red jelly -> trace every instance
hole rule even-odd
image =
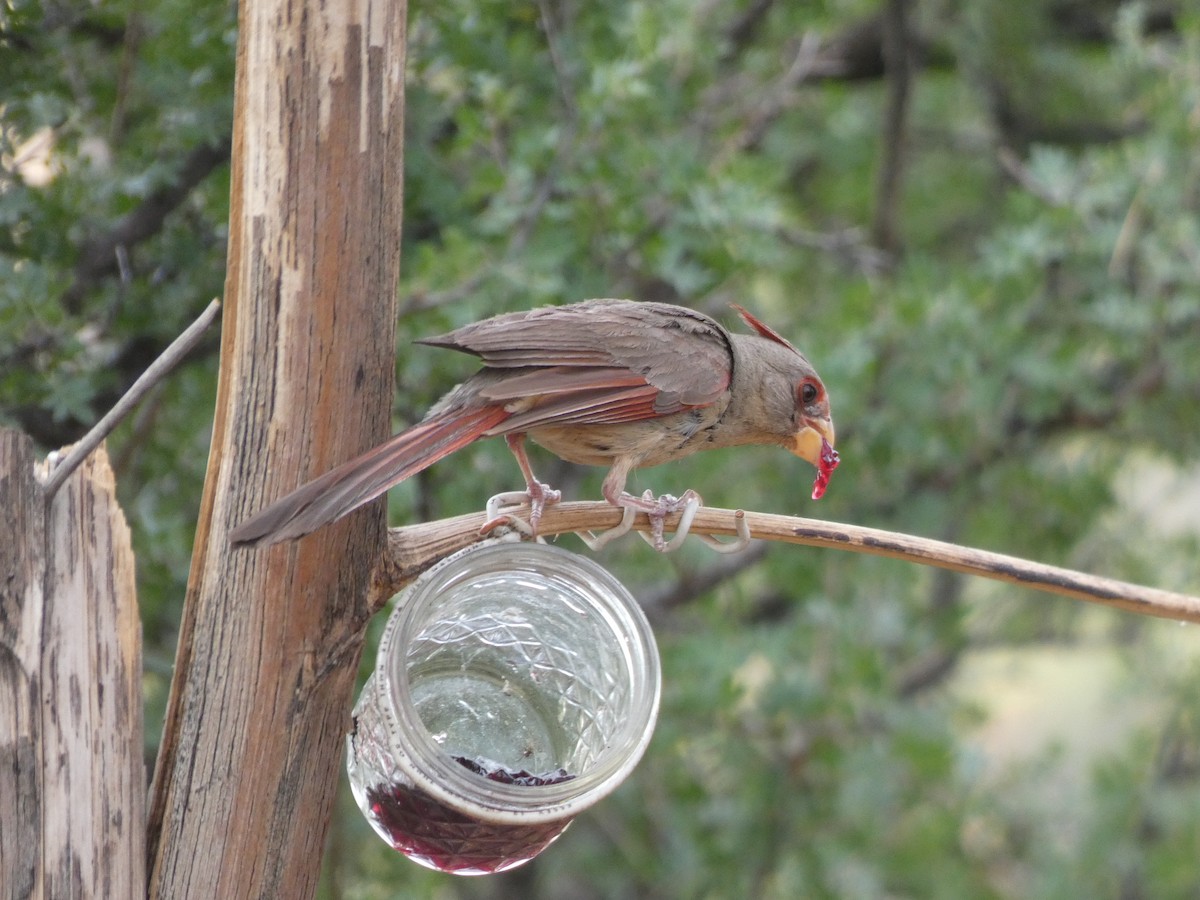
[[[826,439],[822,438],[822,446],[818,471],[813,485],[812,500],[818,500],[824,495],[833,471],[837,468],[840,462],[840,457],[837,451],[830,445]]]
[[[511,770],[500,764],[492,762],[481,757],[471,758],[455,755],[454,760],[472,772],[497,782],[522,786],[542,786],[556,784],[571,780],[575,777],[562,768],[539,775],[532,774],[525,770]]]
[[[570,822],[569,818],[528,825],[516,825],[483,821],[464,814],[445,805],[418,788],[392,784],[383,784],[367,789],[367,799],[372,815],[393,847],[416,861],[436,870],[464,875],[496,873],[512,868],[534,857],[561,834]],[[515,777],[540,778],[526,773],[514,773]]]

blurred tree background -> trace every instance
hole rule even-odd
[[[407,425],[473,366],[458,355],[410,346],[409,339],[502,311],[606,295],[687,303],[732,322],[727,303],[742,302],[809,352],[831,390],[843,464],[821,504],[808,500],[812,471],[774,449],[714,453],[634,476],[630,490],[698,488],[710,504],[821,517],[922,534],[1193,593],[1200,590],[1200,22],[1191,3],[1064,0],[880,2],[411,0],[406,209],[395,425]],[[602,556],[646,604],[662,645],[666,691],[658,732],[634,778],[531,865],[500,877],[461,879],[424,872],[377,841],[347,796],[330,836],[322,894],[328,898],[453,897],[1192,897],[1200,895],[1200,661],[1195,630],[886,561],[797,548],[761,547],[729,561],[692,546],[667,559],[628,539]],[[0,415],[51,448],[77,438],[223,285],[236,9],[187,0],[7,1],[0,9]],[[170,672],[213,411],[217,340],[213,335],[110,441],[137,552],[146,642],[147,759],[152,761]],[[392,492],[394,523],[467,512],[520,478],[503,447],[478,446]],[[536,457],[540,474],[575,498],[598,497],[599,474]]]

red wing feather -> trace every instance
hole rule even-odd
[[[519,375],[508,376],[494,384],[480,390],[480,396],[491,401],[506,401],[544,395],[648,385],[645,378],[627,369],[608,367],[598,368],[594,367],[582,368],[561,365],[552,367],[536,368]]]
[[[665,414],[657,410],[655,405],[661,394],[651,385],[617,390],[593,390],[554,395],[525,412],[516,413],[488,431],[488,435],[524,432],[541,427],[574,424],[609,424],[642,420],[660,417]]]
[[[274,502],[238,526],[229,536],[233,544],[253,543],[265,538],[271,543],[302,536],[328,522],[332,522],[381,495],[391,487],[490,432],[510,415],[502,407],[491,406],[464,412],[453,412],[424,421],[375,448],[339,466]]]
[[[611,364],[612,360],[610,355],[592,351],[557,350],[552,355],[544,349],[517,349],[490,352],[482,357],[488,367],[501,369],[548,365],[576,367],[605,366]]]

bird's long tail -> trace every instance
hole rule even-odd
[[[383,494],[388,489],[474,441],[506,419],[510,414],[499,406],[486,406],[481,408],[450,411],[430,418],[395,436],[383,444],[337,467],[279,499],[243,522],[230,533],[230,541],[235,544],[275,543],[300,537],[336,520]]]

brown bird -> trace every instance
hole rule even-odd
[[[653,500],[623,491],[630,471],[681,459],[699,450],[753,444],[780,445],[819,469],[812,497],[819,498],[838,459],[826,388],[810,363],[795,347],[740,306],[734,306],[755,334],[733,334],[705,314],[677,305],[623,300],[590,300],[574,304],[501,315],[417,342],[475,354],[484,367],[445,396],[418,424],[272,503],[230,532],[233,544],[273,543],[299,537],[336,520],[383,494],[391,487],[480,438],[504,435],[526,479],[535,531],[544,504],[558,496],[534,477],[523,445],[525,435],[568,462],[611,467],[601,489],[609,504],[643,510],[660,521],[679,504],[669,495]]]

